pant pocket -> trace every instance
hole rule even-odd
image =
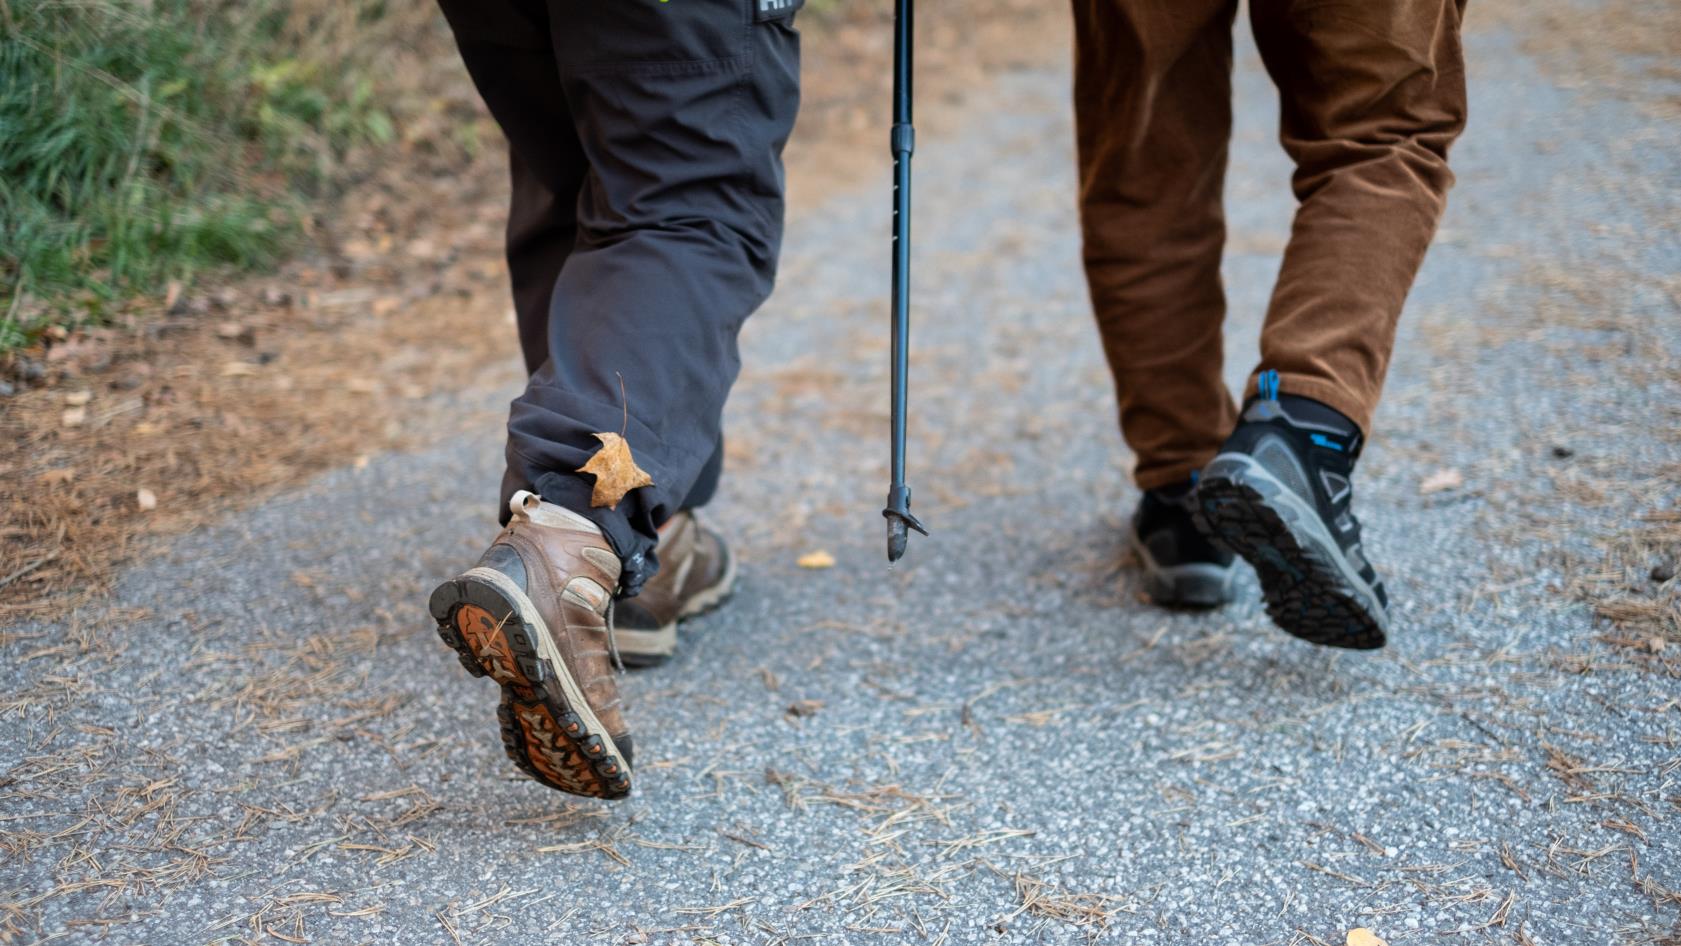
[[[727,59],[745,54],[756,0],[562,0],[551,5],[551,25],[557,61],[563,75],[582,72],[633,71],[672,64]]]

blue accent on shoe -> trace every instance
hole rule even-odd
[[[1265,400],[1277,401],[1279,392],[1279,371],[1269,369],[1260,373],[1257,379],[1257,385],[1259,396]]]
[[[1341,444],[1320,433],[1311,433],[1310,438],[1313,443],[1318,446],[1331,449],[1340,452],[1346,452],[1345,447]]]

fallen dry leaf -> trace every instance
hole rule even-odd
[[[1463,486],[1463,476],[1457,468],[1444,468],[1426,477],[1420,482],[1419,491],[1421,495],[1429,495]]]
[[[823,550],[817,550],[800,556],[797,560],[797,564],[800,568],[811,569],[826,569],[834,566],[837,562],[831,554]]]
[[[138,508],[142,511],[151,511],[156,509],[158,502],[156,495],[152,490],[145,488],[139,488],[136,494],[136,501]]]
[[[226,340],[237,341],[247,345],[252,345],[255,341],[255,330],[251,327],[235,321],[229,321],[218,324],[215,330],[217,337]]]
[[[792,718],[803,717],[808,717],[816,714],[824,705],[823,701],[810,699],[794,701],[785,710],[785,715]]]
[[[1387,943],[1367,928],[1355,928],[1347,932],[1345,946],[1387,946]]]
[[[595,477],[591,500],[592,507],[615,508],[627,493],[636,488],[653,485],[651,477],[635,463],[629,444],[620,434],[599,432],[593,434],[603,445],[578,472],[589,473]]]

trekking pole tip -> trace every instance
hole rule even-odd
[[[908,487],[897,486],[890,489],[887,507],[882,510],[882,515],[887,519],[888,559],[890,563],[895,562],[903,556],[907,545],[909,531],[914,530],[926,536],[929,532],[926,528],[909,509],[910,491]]]
[[[908,541],[908,528],[904,521],[896,517],[889,517],[887,525],[887,558],[890,563],[898,561],[904,554]]]

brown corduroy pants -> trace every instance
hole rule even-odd
[[[1076,24],[1075,96],[1084,264],[1105,352],[1114,375],[1123,435],[1137,455],[1136,480],[1141,489],[1176,484],[1210,460],[1235,423],[1236,409],[1222,379],[1224,296],[1219,269],[1225,234],[1222,193],[1231,123],[1232,30],[1237,0],[1073,0]],[[1282,99],[1281,143],[1296,165],[1292,183],[1299,205],[1262,334],[1260,369],[1278,370],[1283,391],[1327,403],[1369,431],[1405,298],[1431,240],[1452,180],[1446,153],[1467,119],[1460,31],[1464,0],[1249,0],[1255,42]]]

